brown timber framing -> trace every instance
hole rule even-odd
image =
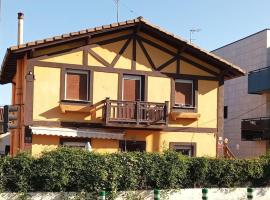
[[[138,75],[144,75],[160,77],[166,77],[178,79],[186,79],[205,80],[214,81],[218,81],[220,80],[216,77],[204,76],[196,75],[180,74],[176,74],[164,72],[154,71],[141,71],[124,69],[107,67],[91,66],[86,66],[74,64],[68,64],[51,62],[37,61],[30,61],[32,60],[28,61],[36,66],[47,67],[60,68],[69,68],[81,70],[91,70],[99,72],[116,73],[122,73]]]
[[[130,42],[132,39],[132,37],[130,37],[123,46],[120,50],[119,52],[115,57],[111,63],[111,66],[114,67],[117,62],[128,46]]]

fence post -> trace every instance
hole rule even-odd
[[[154,189],[154,200],[160,200],[160,190],[158,189]]]
[[[202,200],[207,200],[208,198],[207,193],[208,195],[208,189],[207,188],[203,188],[202,191]]]
[[[253,188],[248,187],[247,190],[247,198],[248,200],[252,200],[253,198]]]
[[[106,198],[106,192],[104,191],[100,191],[99,194],[99,200],[105,200]]]

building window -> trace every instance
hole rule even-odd
[[[195,156],[195,144],[193,143],[177,143],[171,142],[170,145],[170,149],[180,153],[183,155],[191,157]]]
[[[224,119],[227,119],[228,117],[228,106],[224,106]]]
[[[175,82],[175,107],[184,108],[193,108],[194,106],[194,88],[193,81],[191,80],[186,80],[176,79]]]
[[[65,76],[65,100],[84,101],[88,101],[89,99],[89,73],[88,71],[78,70],[67,70]]]
[[[61,138],[60,140],[60,144],[63,146],[68,147],[81,148],[86,149],[84,148],[88,148],[89,145],[91,148],[90,141],[90,140],[82,138]]]
[[[146,151],[146,142],[144,141],[131,141],[121,140],[123,141],[119,141],[119,147],[122,152],[132,152],[137,151],[142,152]]]
[[[142,83],[143,81],[141,76],[131,75],[124,75],[123,78],[123,86],[122,97],[124,101],[132,101],[143,100],[143,85]]]

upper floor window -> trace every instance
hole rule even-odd
[[[187,108],[194,107],[194,89],[193,82],[192,80],[188,80],[176,79],[175,82],[175,105],[176,107]]]
[[[132,101],[143,100],[143,83],[142,78],[141,76],[131,75],[124,75],[123,78],[123,90],[122,92],[123,100],[128,101]]]
[[[68,70],[66,71],[65,80],[65,99],[67,100],[84,101],[88,101],[89,99],[89,73],[88,71],[78,70]]]

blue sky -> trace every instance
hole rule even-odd
[[[189,39],[189,30],[192,28],[201,28],[200,32],[194,34],[194,43],[207,50],[212,50],[226,44],[266,28],[270,27],[270,14],[269,10],[270,4],[270,0],[260,0],[258,1],[246,0],[156,0],[120,0],[120,15],[119,20],[121,21],[134,18],[138,16],[142,16],[151,22],[166,29],[167,30],[186,39]],[[24,40],[25,42],[44,38],[83,29],[116,22],[116,12],[114,0],[45,0],[2,0],[0,28],[0,57],[1,63],[7,47],[16,44],[17,36],[17,12],[21,11],[25,13]],[[11,86],[8,84],[4,86],[0,85],[0,105],[9,104],[11,100]]]

